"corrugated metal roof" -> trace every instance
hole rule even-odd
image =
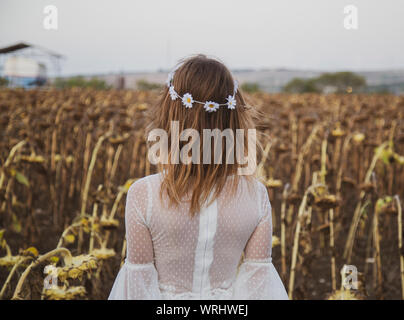
[[[17,44],[2,48],[0,48],[0,54],[3,54],[12,52],[23,49],[29,47],[31,47],[31,45],[24,43],[20,42],[22,43],[17,43]]]
[[[0,48],[0,54],[5,54],[23,49],[30,47],[39,49],[40,50],[48,54],[57,58],[63,58],[63,56],[55,52],[48,49],[44,48],[40,46],[34,45],[27,43],[21,42],[16,44],[2,48]]]

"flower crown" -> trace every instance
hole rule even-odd
[[[166,84],[169,89],[169,93],[172,100],[175,100],[179,97],[182,101],[183,105],[187,108],[192,108],[194,103],[200,104],[204,105],[204,109],[208,112],[216,112],[220,106],[227,106],[227,108],[233,110],[236,106],[236,98],[235,98],[238,88],[238,84],[236,80],[234,80],[234,86],[233,95],[230,95],[226,98],[227,102],[222,104],[212,101],[201,102],[193,99],[191,93],[186,93],[182,96],[178,94],[175,90],[174,86],[172,83],[174,76],[175,72],[179,67],[179,66],[171,72],[170,72],[167,79]]]

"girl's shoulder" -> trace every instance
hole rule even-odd
[[[127,197],[128,201],[132,202],[136,205],[140,207],[146,207],[153,197],[153,194],[157,192],[161,182],[161,178],[160,174],[152,174],[154,175],[149,175],[138,179],[130,185],[127,193]]]
[[[262,181],[258,178],[254,176],[251,176],[247,177],[243,176],[238,180],[240,181],[240,185],[242,188],[244,187],[254,192],[258,192],[260,193],[265,192],[267,191],[266,187]]]
[[[267,189],[265,185],[260,179],[256,178],[254,178],[254,181],[257,187],[260,192],[267,192]]]
[[[150,220],[150,216],[151,208],[153,207],[152,203],[153,199],[153,195],[156,190],[156,184],[160,182],[160,174],[153,174],[138,179],[132,183],[128,190],[126,204],[128,208],[135,208],[138,215],[141,220],[147,225]],[[131,212],[131,209],[126,211]]]
[[[260,202],[260,199],[262,199],[267,191],[266,187],[259,179],[254,176],[239,176],[237,180],[237,185],[233,185],[233,175],[226,184],[223,190],[222,195],[227,199],[233,199],[233,201],[249,201]]]
[[[133,182],[129,188],[129,191],[127,192],[133,192],[140,189],[145,189],[149,188],[149,187],[161,182],[161,174],[159,173],[155,173],[157,174],[148,175],[144,177],[140,178]]]

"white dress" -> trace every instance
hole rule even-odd
[[[109,296],[109,300],[125,299],[289,299],[284,286],[271,260],[272,242],[272,230],[271,207],[265,186],[256,180],[248,181],[242,176],[235,194],[231,195],[228,181],[218,198],[207,207],[203,207],[200,213],[192,217],[189,213],[189,202],[185,201],[178,207],[168,208],[160,198],[161,174],[154,174],[138,180],[130,186],[127,196],[125,213],[127,248],[126,259],[116,278]],[[245,256],[241,262],[243,251]]]

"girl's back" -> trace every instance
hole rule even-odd
[[[189,213],[189,202],[185,201],[177,207],[168,208],[165,201],[161,201],[159,193],[162,178],[160,173],[137,180],[129,189],[126,203],[127,257],[123,271],[131,281],[123,292],[116,283],[109,298],[150,299],[199,299],[288,298],[271,262],[271,207],[265,187],[256,180],[249,181],[245,178],[240,179],[236,192],[232,194],[229,189],[231,183],[226,184],[219,197],[208,206],[204,206],[199,214],[193,217]],[[242,261],[241,267],[237,276],[238,265]],[[242,254],[245,249],[245,256],[242,260]],[[126,294],[120,297],[120,292]]]

